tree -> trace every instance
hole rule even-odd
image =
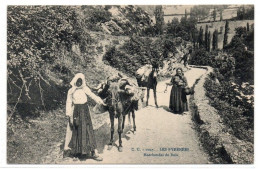
[[[196,28],[196,20],[193,18],[189,18],[185,19],[185,17],[182,17],[180,21],[180,23],[177,18],[174,18],[170,24],[167,24],[167,34],[168,34],[174,35],[174,37],[180,37],[185,40],[190,41],[192,41],[193,38],[192,33],[194,30],[198,30]]]
[[[241,27],[243,26],[235,28],[235,32],[236,32],[235,36],[242,37],[242,35],[246,33],[246,27]]]
[[[196,38],[197,40],[196,35],[195,31],[192,31],[192,35],[193,47],[195,50],[196,46]]]
[[[211,34],[209,30],[207,40],[208,43],[207,46],[207,51],[210,52],[211,42],[211,38],[210,34]]]
[[[172,25],[176,26],[180,23],[179,22],[178,18],[173,18],[171,24],[174,24]]]
[[[237,10],[237,19],[240,20],[241,20],[240,15],[241,17],[241,11],[239,7]]]
[[[107,10],[111,9],[112,7],[112,5],[105,5],[104,9]]]
[[[225,28],[224,38],[223,43],[223,50],[227,44],[228,39],[228,35],[230,28],[229,27],[229,23],[230,22],[226,21]]]
[[[185,8],[185,19],[187,19],[187,10]]]
[[[248,21],[247,24],[247,30],[249,33],[250,27]]]
[[[155,24],[157,31],[158,34],[163,34],[164,16],[163,18],[164,14],[163,9],[162,10],[162,5],[159,5],[155,7],[155,9],[154,16],[155,14],[156,26]]]
[[[245,6],[243,6],[242,9],[242,20],[246,19],[245,18]]]
[[[254,20],[254,5],[252,5],[247,11],[246,15],[246,19]]]
[[[213,39],[212,46],[212,50],[217,50],[218,48],[218,30],[216,29],[213,33]]]
[[[216,51],[218,48],[218,29],[216,30],[215,41],[216,39],[215,46]]]
[[[240,20],[250,19],[254,19],[254,6],[250,7],[252,8],[247,8],[247,9],[246,11],[245,6],[241,7],[239,7],[237,11],[237,19]],[[249,7],[251,6],[246,6]]]
[[[200,49],[203,45],[203,30],[202,25],[200,28],[198,40],[199,45]]]
[[[247,33],[244,39],[245,41],[245,45],[249,47],[249,50],[254,50],[254,27],[250,27],[252,28]]]
[[[214,8],[212,15],[214,22],[216,21],[216,9]]]
[[[205,34],[205,39],[204,37],[205,41],[205,48],[208,49],[208,25],[206,25]]]
[[[190,17],[192,17],[196,19],[198,21],[202,20],[207,18],[210,10],[210,6],[204,5],[198,5],[194,6],[194,7],[190,9]]]
[[[222,12],[224,11],[220,10],[220,21],[224,20],[223,19]]]
[[[187,21],[185,17],[181,17],[180,21],[181,25],[185,27],[187,23]]]
[[[175,35],[173,36],[176,37],[176,29],[179,24],[179,22],[178,18],[173,18],[170,24],[167,24],[167,34]]]

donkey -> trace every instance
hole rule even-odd
[[[130,90],[138,87],[132,86],[131,86],[127,80],[123,79],[119,79],[115,78],[116,79],[110,80],[107,83],[103,84],[103,91],[100,92],[105,100],[105,102],[107,105],[107,111],[108,109],[111,125],[111,136],[110,141],[108,145],[108,150],[111,150],[113,146],[114,140],[114,124],[115,118],[118,118],[118,128],[119,142],[118,151],[121,152],[123,151],[122,144],[122,140],[121,138],[123,131],[125,123],[125,117],[128,113],[128,117],[130,120],[130,115],[132,112],[133,123],[133,127],[134,131],[132,132],[136,132],[135,114],[135,110],[139,109],[138,108],[138,96],[135,95],[139,93],[138,91],[133,91],[131,92]]]
[[[118,129],[119,141],[118,152],[123,152],[121,135],[122,135],[125,123],[125,115],[126,117],[127,113],[129,117],[131,112],[132,114],[133,122],[133,126],[134,132],[136,131],[135,116],[135,112],[138,108],[138,101],[135,101],[131,100],[132,95],[128,93],[123,89],[121,87],[118,83],[111,83],[109,89],[108,89],[111,94],[111,105],[109,109],[110,120],[111,124],[111,136],[110,141],[108,145],[108,151],[112,148],[114,140],[113,141],[114,127],[114,122],[115,118],[118,118]]]
[[[157,108],[158,108],[156,92],[157,83],[157,79],[158,71],[159,73],[158,67],[154,66],[153,65],[152,70],[149,74],[147,79],[144,78],[144,75],[143,75],[140,77],[136,76],[137,82],[139,87],[146,87],[147,89],[147,97],[146,106],[148,106],[150,91],[150,89],[153,89],[155,104]]]

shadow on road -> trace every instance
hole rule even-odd
[[[180,113],[176,113],[171,110],[170,110],[168,106],[162,105],[163,106],[159,106],[159,108],[162,108],[166,111],[172,114],[181,115],[185,115],[188,113],[186,112]]]
[[[100,127],[98,129],[94,130],[97,146],[98,153],[103,153],[105,146],[109,144],[111,134],[110,129],[110,124],[105,123]],[[125,126],[124,130],[122,134],[122,138],[125,138],[126,140],[130,140],[130,137],[125,134],[133,131],[129,130],[131,129],[131,125],[129,125],[125,124]],[[118,138],[117,125],[115,125],[114,140],[114,146],[118,148],[117,144],[118,142]],[[60,146],[60,151],[64,152],[64,140]],[[123,146],[124,146],[124,141],[123,144],[122,142]],[[117,120],[116,118],[115,120]]]
[[[172,113],[172,112],[169,108],[168,106],[162,105],[163,106],[159,106],[159,108],[162,108],[166,111]]]
[[[109,144],[111,134],[110,129],[110,124],[105,123],[104,125],[103,125],[99,128],[95,130],[94,129],[97,145],[97,149],[99,153],[103,153],[105,146]],[[130,137],[126,136],[126,133],[131,130],[131,126],[126,124],[124,130],[122,134],[122,138],[125,138],[126,140],[130,140]],[[118,138],[117,125],[115,125],[114,138],[114,146],[116,146],[118,142]],[[124,146],[124,141],[123,144],[122,142],[123,146]],[[115,120],[117,120],[116,118]]]

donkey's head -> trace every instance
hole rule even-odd
[[[152,75],[153,78],[157,78],[159,71],[159,69],[157,68],[152,68],[152,73],[151,71]]]
[[[115,111],[116,109],[117,104],[120,100],[119,99],[119,93],[118,95],[119,87],[117,82],[111,82],[109,86],[109,89],[108,90],[110,94],[111,100],[111,105]]]

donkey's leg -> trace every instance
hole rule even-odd
[[[115,120],[114,116],[115,116],[114,112],[109,112],[110,117],[111,129],[111,136],[110,141],[108,145],[108,150],[111,150],[113,145],[113,144],[114,140],[113,142],[114,128],[114,118]]]
[[[122,128],[122,132],[123,132],[125,123],[125,116],[123,116]]]
[[[121,137],[122,133],[122,124],[123,116],[121,113],[118,118],[118,128],[119,140],[119,144],[118,151],[121,152],[122,152],[123,148],[122,150],[122,141]]]
[[[156,89],[156,85],[153,89],[154,97],[156,107],[158,108],[157,100]]]
[[[150,93],[150,88],[147,88],[147,97],[146,106],[148,106],[149,95]]]
[[[136,131],[136,127],[135,118],[135,112],[136,111],[132,110],[132,115],[133,121],[133,125],[134,133]]]
[[[141,102],[143,103],[144,102],[145,90],[141,89]],[[144,86],[139,86],[142,87]]]

